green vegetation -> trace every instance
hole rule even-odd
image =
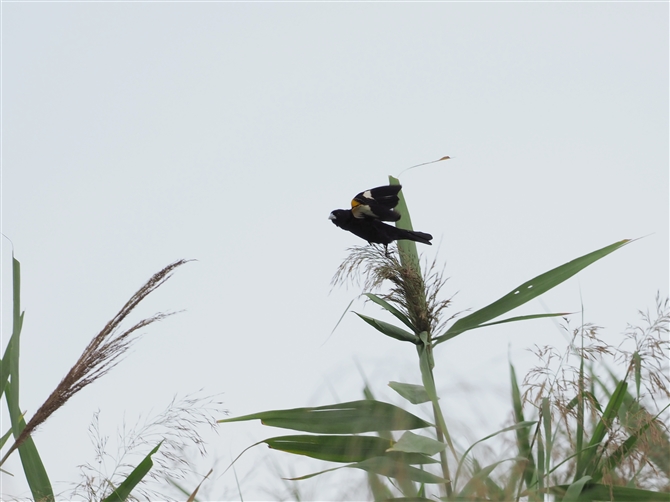
[[[219,421],[225,423],[259,419],[263,424],[311,434],[272,437],[261,442],[276,450],[341,464],[331,468],[294,478],[298,481],[347,467],[367,471],[370,490],[373,500],[546,500],[631,500],[670,501],[670,442],[665,424],[658,418],[668,409],[649,411],[650,397],[668,398],[667,339],[670,311],[667,301],[658,300],[657,319],[649,319],[649,329],[635,332],[636,351],[628,353],[597,343],[597,329],[584,326],[575,330],[567,353],[563,357],[546,347],[537,355],[547,363],[527,375],[525,394],[521,391],[514,367],[510,365],[514,423],[460,451],[452,440],[438,399],[433,372],[436,346],[471,330],[493,325],[549,317],[566,317],[566,312],[499,318],[558,285],[600,259],[631,242],[623,240],[580,257],[525,282],[496,301],[446,326],[441,318],[450,301],[439,299],[444,280],[433,264],[422,274],[415,242],[398,241],[398,252],[388,255],[375,247],[355,247],[340,267],[334,279],[335,285],[362,275],[365,289],[373,292],[390,283],[390,290],[382,294],[367,292],[365,296],[397,319],[403,327],[357,313],[362,320],[384,335],[407,344],[416,354],[423,385],[394,382],[388,384],[412,405],[429,402],[433,412],[433,423],[428,423],[406,410],[373,399],[370,389],[366,388],[366,400],[309,408],[269,411]],[[515,454],[483,465],[472,452],[477,444],[503,433],[513,434]],[[612,372],[606,382],[597,376],[594,354],[614,354],[629,367],[621,379]],[[398,206],[403,228],[413,229],[403,198]],[[647,381],[647,399],[642,399],[640,384]],[[627,389],[632,378],[636,384],[635,396]],[[560,361],[555,369],[550,363]]]
[[[632,327],[624,334],[627,348],[610,346],[599,339],[599,328],[586,324],[570,330],[566,312],[505,317],[509,312],[552,289],[590,265],[631,242],[622,240],[563,264],[516,287],[500,299],[457,320],[443,318],[451,301],[441,299],[444,280],[433,262],[423,274],[414,241],[399,241],[397,251],[389,253],[371,246],[353,248],[334,276],[334,285],[362,278],[367,298],[396,319],[397,325],[358,313],[359,318],[380,333],[404,344],[416,358],[423,385],[390,381],[389,386],[408,403],[406,409],[374,399],[371,388],[365,387],[365,399],[324,406],[268,411],[218,421],[234,428],[234,422],[260,420],[262,424],[302,433],[268,438],[249,447],[264,444],[273,449],[337,464],[293,479],[298,481],[341,469],[365,470],[371,500],[601,501],[670,501],[670,441],[667,425],[670,378],[668,374],[668,327],[670,315],[669,301],[658,298],[656,313],[643,315],[643,327]],[[464,448],[453,441],[437,394],[434,373],[437,346],[476,328],[550,317],[563,317],[570,340],[565,352],[549,347],[536,347],[537,366],[520,383],[512,363],[510,369],[512,423]],[[0,362],[0,388],[9,412],[12,427],[0,438],[0,447],[5,450],[0,466],[17,451],[34,500],[52,501],[57,498],[31,435],[75,394],[111,370],[133,341],[137,330],[170,315],[160,313],[122,330],[123,319],[149,294],[165,282],[185,261],[174,262],[153,276],[90,343],[70,371],[27,424],[19,406],[19,351],[23,315],[20,304],[20,264],[13,258],[13,332]],[[145,457],[121,478],[84,486],[88,499],[120,502],[133,496],[154,468],[156,457],[174,441],[168,432],[146,448]],[[513,452],[508,448],[496,458],[479,453],[479,445],[493,438],[509,438]],[[181,488],[169,475],[164,476],[191,501],[204,483],[216,483],[216,478],[204,479],[197,487]],[[407,207],[402,197],[398,208],[403,228],[412,229]],[[412,407],[428,403],[432,412],[431,422],[420,418]],[[178,423],[179,431],[194,429],[206,419]],[[188,408],[191,417],[196,406],[191,402]]]

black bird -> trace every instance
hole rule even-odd
[[[388,244],[397,240],[410,240],[421,243],[431,245],[432,235],[423,232],[413,231],[402,229],[383,223],[383,221],[398,221],[402,216],[394,210],[399,201],[398,193],[401,189],[401,185],[391,185],[374,188],[360,193],[352,200],[352,206],[351,210],[338,209],[331,212],[329,218],[335,225],[356,235],[371,244],[376,243],[384,245],[386,252]]]

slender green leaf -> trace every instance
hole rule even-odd
[[[360,318],[382,333],[388,336],[403,341],[407,341],[416,344],[420,341],[417,336],[389,323],[372,318],[355,312]]]
[[[524,481],[526,482],[526,486],[532,486],[533,482],[535,461],[534,460],[530,443],[530,434],[527,427],[521,427],[516,429],[517,445],[519,452],[519,457],[524,459],[523,464]],[[523,412],[523,406],[521,400],[521,396],[514,367],[510,362],[510,367],[513,407],[514,417],[517,424],[525,423]]]
[[[408,240],[398,240],[397,244],[402,265],[412,268],[421,278],[421,271],[416,242]],[[402,190],[398,195],[399,199],[396,209],[401,216],[400,220],[396,222],[396,227],[407,230],[413,230],[411,219]],[[393,176],[389,176],[390,185],[400,185],[399,180]]]
[[[394,497],[390,489],[383,481],[382,477],[374,473],[367,472],[368,486],[372,494],[374,502],[379,502],[386,501]]]
[[[594,448],[590,448],[583,452],[584,436],[584,398],[585,394],[584,379],[584,357],[580,357],[580,364],[578,380],[577,398],[576,437],[576,449],[579,454],[576,460],[575,474],[573,480],[576,481],[582,478],[584,474],[585,462],[588,456],[595,454]],[[582,352],[583,350],[583,335],[582,337]]]
[[[488,500],[501,501],[506,501],[511,500],[509,492],[499,485],[493,480],[489,476],[484,480],[488,493]]]
[[[586,483],[591,480],[591,476],[584,476],[570,485],[569,485],[562,499],[562,502],[570,502],[577,501]]]
[[[384,455],[386,451],[393,445],[392,441],[372,436],[328,435],[292,435],[269,438],[262,441],[271,448],[322,460],[346,463],[359,462],[365,459]]]
[[[415,434],[410,431],[406,431],[396,443],[389,448],[389,451],[396,451],[410,453],[421,453],[430,456],[434,455],[446,449],[447,445],[431,438]]]
[[[430,401],[430,397],[423,386],[419,385],[402,383],[391,381],[388,385],[404,398],[413,404],[419,404]]]
[[[293,480],[301,480],[308,479],[329,472],[345,468],[355,468],[364,470],[368,472],[405,481],[411,481],[434,484],[439,483],[444,483],[443,479],[430,473],[411,466],[404,462],[404,456],[397,457],[386,455],[385,456],[372,458],[359,462],[328,469],[297,477],[286,479]]]
[[[7,344],[3,357],[0,361],[0,397],[3,395],[5,390],[9,383],[9,378],[11,366],[10,357],[13,351],[14,339],[12,336]],[[14,318],[14,324],[13,333],[20,333],[23,321],[23,312],[19,316]]]
[[[509,458],[511,459],[506,459],[495,462],[483,468],[478,468],[472,477],[471,477],[458,495],[459,498],[470,499],[473,494],[477,494],[486,484],[486,481],[489,477],[492,471],[499,465],[504,462],[511,461],[518,462],[522,462],[526,460],[525,458]]]
[[[385,456],[395,461],[401,462],[406,464],[415,465],[421,465],[436,464],[441,462],[425,454],[421,453],[408,453],[396,451],[387,451]]]
[[[586,501],[601,500],[611,500],[617,502],[670,502],[670,492],[658,492],[621,486],[612,486],[600,484],[596,485],[587,485],[582,492],[582,496],[580,500]]]
[[[532,421],[524,421],[505,428],[488,435],[475,442],[461,455],[455,478],[454,479],[454,484],[457,484],[459,477],[460,472],[468,455],[473,448],[478,444],[496,436],[501,433],[511,431],[515,431],[518,429],[531,427],[538,422]]]
[[[50,502],[55,500],[49,478],[38,451],[33,438],[29,436],[22,443],[18,448],[22,466],[25,476],[34,499],[46,502]],[[21,414],[17,421],[18,427],[12,430],[19,430],[18,434],[15,432],[14,436],[16,439],[26,424]],[[14,401],[13,392],[10,386],[6,392],[7,402]]]
[[[649,459],[670,478],[670,439],[665,426],[657,423],[655,417],[637,400],[636,400],[630,392],[626,392],[623,403],[619,411],[619,419],[622,424],[629,433],[633,433],[641,428],[643,424],[650,423],[650,430],[644,433],[642,440],[647,446]],[[612,392],[608,388],[596,375],[593,379],[598,383],[606,395],[611,396]],[[618,379],[611,370],[607,369],[615,384],[618,383]]]
[[[347,466],[364,470],[392,478],[405,479],[420,483],[435,484],[446,483],[445,479],[423,470],[408,465],[401,461],[397,461],[386,456],[373,458]]]
[[[542,422],[544,429],[545,451],[545,463],[544,470],[545,476],[549,474],[551,467],[551,458],[553,446],[552,427],[552,419],[549,398],[544,397],[541,404]]]
[[[627,390],[627,382],[623,379],[618,385],[609,401],[605,410],[602,416],[598,422],[589,443],[590,448],[585,451],[582,457],[583,461],[582,465],[584,469],[585,474],[590,475],[594,472],[598,461],[595,456],[598,451],[595,447],[601,444],[610,426],[617,416]]]
[[[383,502],[434,502],[434,500],[433,499],[429,499],[422,496],[417,496],[413,497],[404,497],[388,498],[383,500]]]
[[[372,301],[380,306],[389,312],[402,322],[409,328],[414,332],[416,331],[411,322],[407,316],[401,312],[395,307],[381,298],[374,294],[370,293],[364,293],[364,296],[368,297]]]
[[[363,400],[317,407],[267,411],[229,419],[218,420],[222,423],[226,423],[259,419],[265,425],[322,434],[351,434],[375,431],[406,430],[428,427],[432,425],[400,408],[390,404],[372,400]]]
[[[634,375],[637,397],[640,398],[641,373],[641,358],[639,352],[635,351],[632,359],[634,370]]]
[[[596,482],[600,481],[605,473],[609,472],[613,472],[615,468],[619,466],[624,459],[628,457],[630,453],[634,451],[635,446],[641,434],[643,434],[649,427],[650,423],[647,423],[638,431],[630,436],[613,452],[606,458],[602,460],[594,471],[592,477],[593,481]]]
[[[102,502],[123,502],[129,497],[132,491],[141,481],[151,469],[153,466],[152,455],[156,453],[163,442],[161,442],[142,460],[121,484],[107,497]]]
[[[324,345],[333,334],[336,330],[339,325],[344,318],[347,313],[348,313],[351,306],[357,298],[353,298],[349,303],[333,328],[324,343]]]
[[[12,256],[13,272],[13,331],[6,350],[3,362],[3,374],[7,365],[9,372],[9,383],[4,390],[14,438],[18,438],[26,425],[19,404],[19,380],[20,337],[23,320],[23,313],[20,306],[20,262]],[[54,500],[54,496],[50,481],[32,437],[28,437],[18,448],[19,454],[28,485],[35,500],[50,502]]]
[[[585,390],[583,393],[584,397],[588,398],[588,399],[592,406],[602,413],[602,408],[597,398],[593,392]],[[568,403],[566,407],[569,411],[570,410],[579,404],[579,396],[575,396],[575,397],[571,399]]]
[[[625,239],[575,259],[538,276],[524,283],[506,295],[485,307],[457,321],[441,336],[437,338],[440,342],[477,327],[518,307],[539,296],[565,281],[593,263],[629,243],[631,239]]]
[[[542,428],[538,427],[536,431],[537,435],[536,436],[537,463],[535,467],[538,488],[541,490],[545,488],[544,479],[546,474],[545,469],[545,445],[543,436],[542,432]]]
[[[3,448],[5,444],[11,435],[12,433],[12,429],[10,428],[0,439],[0,448]]]
[[[316,472],[301,476],[288,478],[283,478],[287,480],[294,481],[304,480],[318,476],[325,473],[334,471],[342,469],[353,466],[353,464],[348,464],[350,465],[345,465],[327,469]]]
[[[564,317],[572,313],[547,313],[545,314],[536,314],[513,317],[498,321],[481,324],[469,329],[475,329],[492,326],[500,324],[529,320],[554,317]],[[434,345],[444,342],[460,333],[454,334],[445,334],[435,338]]]
[[[587,484],[582,490],[580,494],[576,500],[581,502],[594,501],[631,502],[670,502],[670,493],[666,492],[657,492],[627,487],[598,484]],[[560,496],[565,495],[571,485],[557,485],[546,489],[547,492]]]
[[[482,324],[477,327],[484,327],[507,323],[514,322],[544,318],[557,317],[564,317],[573,313],[567,313],[563,312],[561,313],[553,313],[537,314],[518,316],[498,321],[487,323]]]
[[[185,502],[195,502],[197,494],[202,485],[213,472],[213,469],[210,469],[210,470],[192,492],[193,493],[190,493],[188,498]]]

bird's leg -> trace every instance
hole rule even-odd
[[[387,258],[389,257],[388,250],[388,244],[384,244],[385,252],[385,257]]]

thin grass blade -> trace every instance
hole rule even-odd
[[[430,397],[423,386],[392,381],[388,385],[404,398],[413,404],[421,404],[430,401]]]
[[[530,434],[527,427],[521,427],[516,429],[517,446],[519,453],[518,457],[523,459],[523,477],[527,487],[532,486],[534,475],[534,468],[535,464],[530,443]],[[512,394],[512,399],[514,418],[517,424],[521,424],[526,422],[524,418],[523,407],[520,390],[518,384],[514,366],[510,363],[510,370]]]
[[[270,448],[294,454],[302,455],[321,460],[346,463],[359,462],[372,457],[383,456],[388,449],[392,447],[393,442],[379,437],[369,436],[329,435],[290,435],[270,438],[263,440]]]
[[[374,473],[367,472],[368,486],[372,495],[374,501],[377,502],[387,501],[393,498],[393,494],[387,485],[383,482],[382,477]]]
[[[389,312],[402,322],[415,333],[416,331],[411,322],[406,315],[401,312],[396,308],[392,305],[376,295],[371,293],[364,293],[364,296],[368,297],[372,301],[380,306]]]
[[[544,479],[546,474],[545,469],[545,445],[541,427],[538,427],[537,432],[536,440],[537,458],[537,462],[535,467],[538,489],[543,490],[545,486]]]
[[[586,451],[583,451],[584,437],[584,398],[585,394],[584,379],[584,357],[580,357],[580,366],[578,380],[578,389],[576,399],[577,413],[576,422],[576,449],[579,454],[577,457],[574,480],[576,481],[582,478],[584,474],[587,459],[595,454],[595,448],[590,448]],[[582,351],[583,349],[583,338],[582,340]]]
[[[551,467],[551,463],[553,443],[552,419],[549,398],[544,397],[541,404],[542,422],[544,430],[545,452],[545,463],[544,470],[545,476],[549,474]]]
[[[107,497],[102,502],[123,502],[129,497],[132,491],[141,481],[151,469],[153,465],[152,455],[158,451],[162,443],[162,441],[143,459],[120,485]]]
[[[399,240],[397,243],[402,265],[409,266],[415,270],[419,277],[421,277],[421,271],[417,247],[415,241],[405,240]],[[396,222],[396,227],[407,230],[413,230],[411,219],[403,193],[400,191],[398,195],[399,201],[396,209],[402,218]],[[390,185],[400,185],[399,179],[389,175],[389,181]]]
[[[633,354],[632,361],[634,369],[634,375],[637,397],[640,398],[641,373],[641,358],[639,352],[635,351]]]
[[[353,312],[370,325],[385,335],[398,340],[411,342],[415,344],[419,343],[419,338],[415,335],[404,330],[394,325],[355,312]]]
[[[371,472],[392,478],[408,480],[420,483],[433,484],[441,484],[447,482],[444,478],[406,464],[404,462],[395,460],[385,456],[373,458],[347,466],[348,467],[356,468]]]
[[[627,390],[627,381],[621,380],[612,395],[602,416],[596,426],[587,449],[580,456],[582,459],[582,464],[585,474],[591,476],[594,472],[599,459],[595,459],[598,451],[597,446],[601,444],[608,430],[610,423],[611,425],[618,414]]]
[[[575,502],[579,500],[579,496],[581,493],[586,483],[591,480],[591,476],[584,476],[570,485],[569,485],[562,499],[562,502]]]
[[[4,446],[11,435],[12,433],[12,429],[10,428],[0,439],[0,448],[4,447]]]
[[[657,492],[646,490],[627,487],[598,484],[587,484],[575,500],[582,502],[593,501],[634,502],[670,502],[670,493],[664,492]],[[563,496],[563,501],[567,500],[565,497],[567,491],[571,485],[556,485],[545,490],[558,496]]]
[[[406,431],[398,441],[390,447],[388,451],[395,451],[409,453],[419,453],[431,456],[443,451],[447,448],[447,445],[443,443],[427,437],[415,434],[410,431]]]
[[[538,276],[522,284],[506,295],[485,307],[455,322],[439,339],[443,341],[475,328],[516,308],[539,296],[570,278],[588,266],[631,242],[631,239],[625,239],[575,259]]]
[[[459,463],[454,481],[454,484],[457,484],[459,478],[460,472],[468,455],[473,448],[478,444],[496,436],[499,434],[510,431],[515,431],[520,428],[527,428],[533,426],[538,422],[532,421],[525,421],[513,425],[497,431],[491,434],[486,436],[475,442],[469,447],[465,451],[461,457]]]
[[[390,404],[372,400],[363,400],[318,407],[267,411],[229,419],[218,420],[222,423],[226,423],[258,419],[265,425],[321,434],[352,434],[375,431],[406,430],[429,427],[431,424],[400,408]]]
[[[645,434],[643,440],[647,445],[649,449],[649,459],[670,478],[670,439],[665,425],[656,422],[655,417],[643,406],[633,396],[630,392],[626,392],[623,403],[619,411],[619,419],[622,424],[629,433],[633,433],[646,423],[650,423],[650,429]],[[606,395],[611,396],[612,392],[597,376],[593,378],[600,386]],[[612,371],[608,370],[613,380],[618,383],[618,380]]]
[[[519,316],[509,318],[499,321],[481,324],[469,329],[476,329],[506,323],[553,317],[564,317],[572,313],[547,313],[545,314],[538,314]],[[456,336],[461,333],[452,333],[450,334],[445,334],[435,338],[434,345],[441,343]]]
[[[502,463],[510,461],[518,462],[526,459],[523,458],[511,458],[498,461],[482,468],[478,468],[472,477],[471,477],[458,495],[458,498],[462,499],[477,500],[476,494],[480,494],[487,484],[486,480],[490,479],[490,475],[495,468]]]
[[[20,337],[23,321],[23,313],[20,306],[20,262],[12,256],[13,274],[13,332],[8,344],[2,366],[9,369],[9,383],[4,390],[13,434],[15,439],[19,437],[26,425],[24,418],[19,405],[19,380]],[[18,448],[19,454],[26,479],[34,499],[47,502],[54,501],[53,490],[47,473],[32,437],[28,437]]]

